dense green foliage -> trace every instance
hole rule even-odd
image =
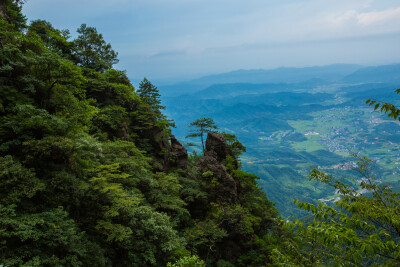
[[[74,40],[75,50],[79,64],[84,67],[93,69],[100,72],[103,72],[112,68],[112,65],[118,63],[117,54],[113,49],[112,51],[111,45],[106,43],[103,38],[101,34],[97,33],[96,28],[92,27],[88,27],[83,23],[77,31],[80,34],[77,39]]]
[[[233,178],[239,189],[235,201],[227,201],[216,193],[220,182],[210,170],[202,172],[198,166],[201,156],[190,156],[188,169],[179,169],[174,164],[174,153],[170,145],[171,124],[161,112],[162,108],[157,88],[145,79],[137,93],[124,72],[111,67],[117,61],[116,54],[96,30],[83,24],[78,30],[79,36],[70,41],[68,31],[55,29],[50,23],[42,20],[33,21],[26,29],[19,1],[7,1],[8,19],[0,18],[0,265],[11,266],[156,266],[256,266],[272,263],[272,254],[285,251],[286,233],[280,225],[278,213],[256,182],[257,177],[237,169],[238,156],[246,149],[233,135],[226,135],[230,156],[217,167]]]
[[[20,30],[26,27],[26,17],[21,13],[23,1],[25,0],[4,0],[0,2],[0,6],[1,12],[0,16],[3,16],[3,19],[7,20],[15,29]]]

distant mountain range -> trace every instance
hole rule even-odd
[[[380,82],[400,82],[400,64],[392,64],[394,65],[389,65],[370,67],[365,67],[357,70],[353,73],[345,77],[343,81],[350,82],[375,83]]]
[[[277,92],[282,91],[291,91],[294,89],[306,88],[335,83],[376,83],[400,82],[400,64],[364,67],[360,65],[350,64],[335,64],[333,65],[298,68],[288,68],[284,67],[270,70],[239,70],[226,73],[211,75],[185,82],[166,86],[159,86],[159,90],[164,97],[171,97],[186,94],[192,94],[204,90],[200,95],[204,96],[207,92],[211,92],[223,95],[227,94],[226,87],[231,92],[234,87],[239,88],[245,88],[249,90]]]

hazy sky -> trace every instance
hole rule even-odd
[[[83,23],[96,28],[119,54],[120,62],[116,68],[126,69],[130,78],[139,79],[145,76],[151,79],[158,79],[172,77],[186,77],[242,69],[273,68],[283,66],[301,66],[322,65],[336,63],[356,63],[366,65],[376,65],[400,62],[400,0],[196,0],[28,0],[24,7],[24,12],[30,20],[41,18],[49,21],[58,29],[70,29],[72,34]]]

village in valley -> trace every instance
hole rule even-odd
[[[316,187],[314,182],[310,182],[307,178],[311,167],[315,167],[330,174],[356,180],[355,185],[364,178],[358,177],[356,160],[351,157],[351,153],[368,156],[373,162],[373,171],[378,181],[390,183],[397,188],[398,180],[397,176],[400,171],[400,124],[391,120],[384,115],[367,106],[356,105],[352,106],[340,106],[313,112],[307,114],[307,119],[287,120],[292,129],[272,132],[273,133],[259,133],[257,146],[250,149],[251,153],[262,155],[255,160],[250,159],[243,163],[247,169],[259,171],[265,186],[271,188],[271,180],[274,173],[280,176],[279,180],[284,185],[297,186],[303,195],[309,190],[310,199],[333,200],[337,198],[335,192],[329,192],[320,186]],[[271,153],[262,153],[269,150]]]

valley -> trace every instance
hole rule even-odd
[[[370,83],[363,83],[354,79],[356,74],[350,74],[339,79],[335,82],[322,80],[302,81],[297,80],[293,83],[263,84],[240,83],[222,84],[215,84],[196,92],[165,98],[168,117],[174,119],[179,130],[173,131],[180,140],[199,144],[197,139],[184,139],[188,132],[187,125],[192,121],[201,117],[213,118],[221,131],[235,134],[248,149],[241,159],[244,170],[260,176],[259,182],[268,196],[272,200],[284,218],[291,215],[298,217],[305,215],[292,203],[294,199],[310,202],[335,198],[335,192],[316,182],[308,181],[308,173],[315,167],[339,178],[348,177],[353,185],[357,184],[356,180],[360,178],[354,169],[355,163],[350,153],[364,154],[375,161],[374,171],[378,180],[395,186],[399,185],[400,153],[398,146],[400,142],[400,125],[364,103],[366,99],[373,98],[396,104],[400,98],[393,92],[398,84],[396,79],[384,80],[372,77],[370,68],[368,72]],[[362,76],[362,69],[355,72]]]

